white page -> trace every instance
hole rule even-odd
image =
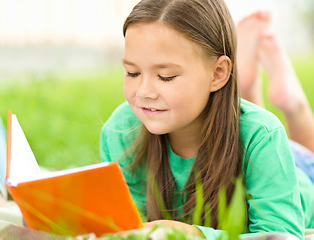
[[[19,123],[15,114],[12,114],[12,124],[11,147],[11,158],[10,165],[8,182],[10,182],[15,187],[17,182],[22,182],[34,177],[40,175],[41,173],[40,169],[33,153],[23,131]]]
[[[32,176],[24,181],[24,182],[33,181],[41,179],[51,178],[60,176],[74,173],[79,172],[85,171],[102,167],[108,166],[110,164],[107,162],[101,162],[103,163],[98,163],[85,166],[77,167],[75,168],[62,170],[50,172],[46,172],[39,175],[36,175]]]

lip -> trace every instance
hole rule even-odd
[[[152,107],[138,107],[141,108],[144,114],[148,116],[153,116],[161,114],[167,111],[165,110]]]

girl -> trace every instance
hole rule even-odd
[[[263,232],[276,231],[292,233],[302,239],[304,230],[304,222],[296,171],[286,132],[277,118],[265,110],[239,98],[237,87],[236,38],[235,27],[229,12],[223,0],[143,0],[134,7],[124,24],[125,50],[122,62],[125,68],[125,95],[127,102],[118,107],[102,128],[101,137],[101,157],[103,161],[119,161],[132,195],[136,203],[150,221],[143,226],[150,227],[156,223],[184,230],[190,235],[203,236],[209,239],[218,238],[222,233],[217,229],[218,187],[224,185],[226,189],[229,203],[234,190],[233,179],[241,174],[247,190],[251,197],[247,202],[249,232]],[[182,223],[184,219],[190,218],[195,206],[195,170],[200,172],[205,201],[210,203],[212,220],[210,228]],[[147,182],[148,172],[153,176],[172,220],[161,220],[163,215]],[[203,221],[207,214],[203,212]]]

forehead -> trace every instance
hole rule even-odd
[[[176,38],[173,40],[186,40],[182,33],[176,31],[167,25],[161,22],[154,22],[150,23],[139,23],[133,24],[129,26],[126,32],[126,36],[125,37],[126,39],[131,37],[140,36],[145,39],[152,40],[156,39],[156,36],[172,37]]]
[[[153,23],[135,24],[128,27],[125,37],[125,47],[124,58],[135,57],[143,53],[151,54],[148,56],[160,58],[165,57],[172,60],[179,61],[194,61],[198,59],[202,58],[203,52],[200,46],[186,37],[181,33],[169,27],[163,23],[159,22],[155,22]]]

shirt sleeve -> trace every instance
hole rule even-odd
[[[110,117],[103,126],[101,130],[100,137],[100,152],[101,160],[104,162],[119,161],[120,167],[126,167],[130,164],[128,158],[124,157],[125,153],[130,147],[133,141],[136,134],[136,127],[139,123],[139,120],[136,118],[128,104],[125,102],[115,109],[115,110]]]
[[[240,235],[242,237],[253,235],[257,233],[274,232],[279,232],[290,233],[296,236],[300,239],[304,239],[304,230],[303,213],[300,198],[300,194],[296,174],[296,169],[284,128],[279,128],[268,132],[261,138],[253,139],[248,149],[247,154],[248,160],[246,172],[244,172],[244,180],[247,191],[251,198],[247,200],[247,215],[248,213],[247,233]],[[206,239],[218,239],[228,235],[223,231],[201,226],[196,226],[202,231]]]
[[[109,121],[105,123],[101,130],[100,141],[100,154],[102,162],[107,162],[118,161],[121,168],[124,174],[128,171],[123,170],[129,166],[131,161],[130,156],[125,156],[126,151],[129,149],[131,142],[129,139],[133,137],[131,130],[127,129],[121,129],[121,124],[120,126],[116,126],[112,124],[112,120],[109,119]]]
[[[248,214],[248,231],[252,233],[263,232],[269,232],[273,231],[290,233],[295,235],[299,238],[303,240],[304,230],[303,213],[301,204],[299,188],[296,173],[296,168],[284,128],[281,127],[268,132],[257,142],[252,144],[247,152],[248,161],[246,173],[244,175],[244,182],[248,193],[251,197],[247,200]]]

